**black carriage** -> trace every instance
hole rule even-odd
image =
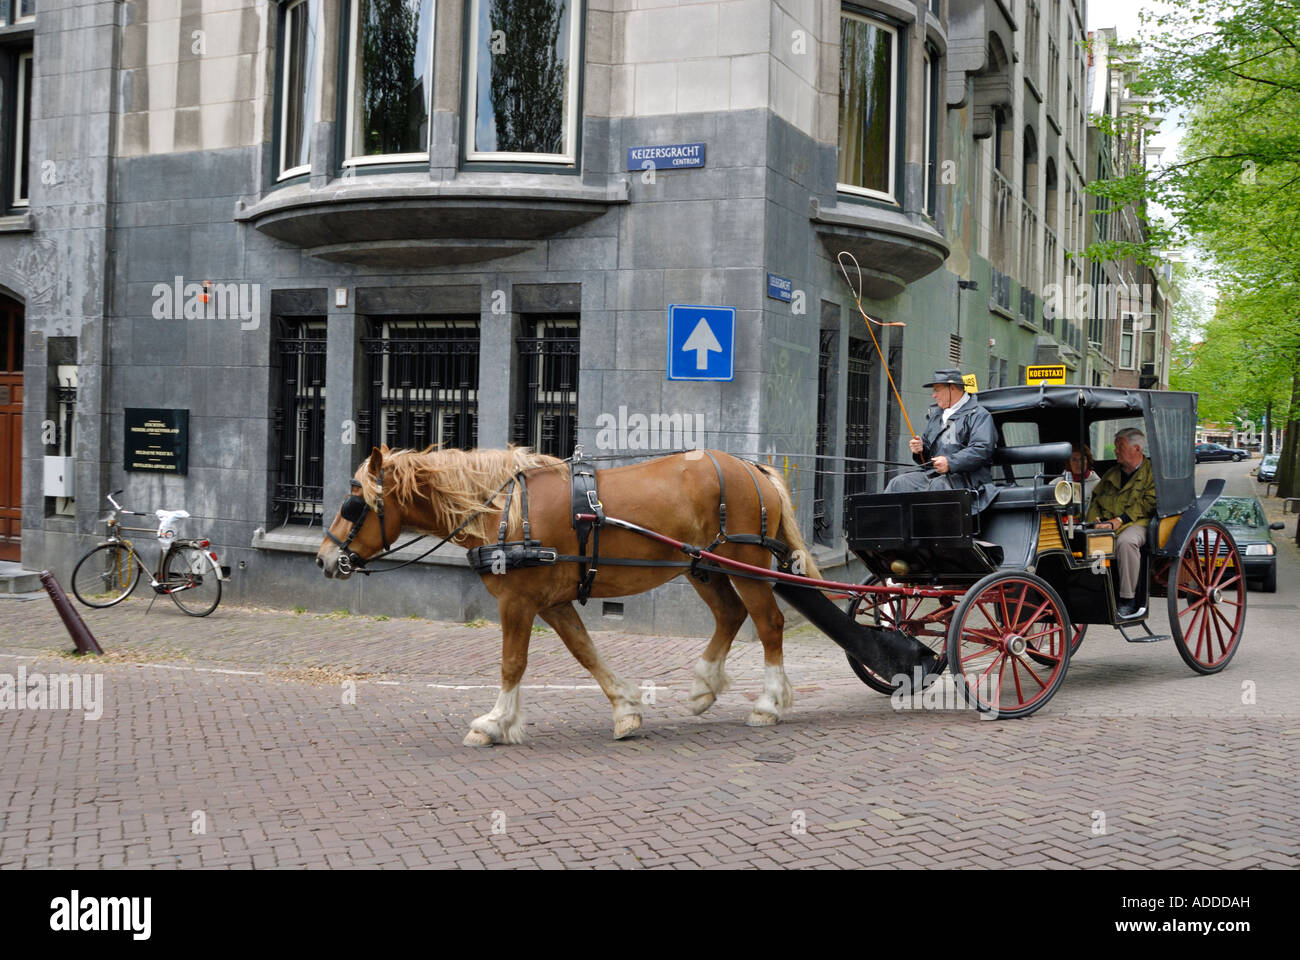
[[[1228,530],[1204,514],[1224,488],[1222,479],[1209,480],[1199,497],[1194,490],[1196,394],[1079,386],[1040,386],[989,390],[978,395],[997,425],[999,444],[994,460],[996,493],[986,510],[972,513],[972,493],[962,491],[860,495],[846,502],[848,545],[871,571],[866,583],[855,591],[847,612],[861,625],[893,628],[928,645],[937,656],[927,669],[935,675],[947,667],[971,704],[1004,718],[1026,716],[1044,705],[1058,688],[1089,624],[1115,625],[1131,643],[1161,640],[1145,624],[1161,602],[1167,606],[1171,635],[1184,661],[1198,674],[1222,671],[1236,652],[1246,617],[1246,582],[1240,554]],[[1145,432],[1156,487],[1156,516],[1150,521],[1138,580],[1137,615],[1121,618],[1117,602],[1116,532],[1084,523],[1080,486],[1062,477],[1073,443],[1087,443],[1096,454],[1099,476],[1114,463],[1110,442],[1116,431],[1131,425]],[[849,651],[849,663],[865,683],[884,694],[922,678],[887,677],[867,667]]]

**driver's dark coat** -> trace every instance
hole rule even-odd
[[[978,403],[974,395],[968,393],[966,402],[954,412],[945,426],[942,417],[943,411],[936,405],[930,407],[922,435],[923,451],[921,455],[913,454],[913,460],[919,463],[941,456],[947,457],[953,487],[971,489],[976,495],[973,510],[979,511],[987,507],[996,493],[991,469],[993,453],[997,444],[996,430],[991,414]]]

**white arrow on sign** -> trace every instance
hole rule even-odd
[[[706,320],[702,317],[681,348],[684,352],[696,351],[696,367],[700,370],[706,369],[708,365],[708,352],[712,351],[721,353],[723,349]]]

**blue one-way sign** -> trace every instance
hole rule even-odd
[[[730,381],[734,379],[734,352],[736,312],[734,307],[686,305],[670,305],[669,314],[667,380],[695,380]]]

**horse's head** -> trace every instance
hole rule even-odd
[[[367,560],[390,548],[397,539],[403,525],[403,516],[396,497],[384,495],[392,487],[385,480],[384,448],[374,448],[368,461],[358,469],[352,482],[351,493],[343,502],[327,533],[317,554],[316,563],[328,578],[346,579]]]

